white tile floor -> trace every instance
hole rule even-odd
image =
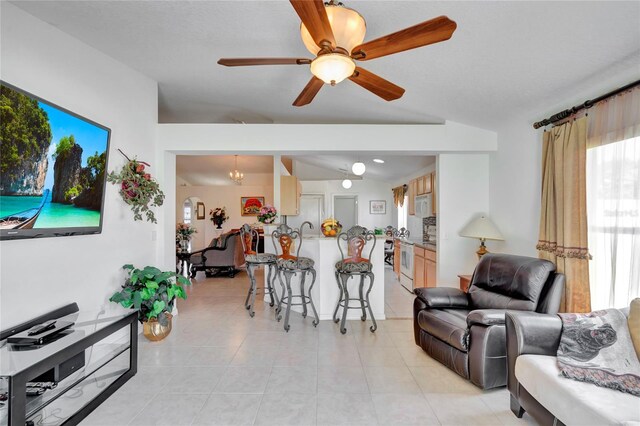
[[[197,279],[189,290],[189,299],[181,302],[171,335],[163,341],[152,343],[141,337],[139,351],[139,373],[85,419],[82,425],[295,425],[418,425],[534,424],[530,417],[520,421],[508,410],[509,396],[505,389],[483,392],[427,356],[414,342],[411,320],[381,320],[375,335],[368,331],[368,323],[349,321],[347,335],[340,335],[337,324],[323,320],[316,329],[311,324],[311,319],[292,313],[290,333],[285,333],[273,316],[273,309],[261,302],[256,309],[256,316],[251,319],[243,307],[248,281],[246,274],[242,273],[233,278]]]
[[[411,319],[413,314],[413,295],[401,285],[394,272],[391,266],[385,265],[385,275],[384,279],[385,287],[385,316],[390,319]]]

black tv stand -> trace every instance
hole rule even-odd
[[[1,343],[5,343],[0,349],[0,394],[7,393],[7,399],[0,408],[0,426],[23,426],[30,423],[47,423],[55,418],[57,424],[76,425],[134,375],[137,371],[137,353],[138,331],[137,312],[108,316],[103,313],[79,312],[76,304],[71,304],[8,330],[0,332]],[[11,335],[28,329],[34,325],[55,318],[75,322],[69,333],[56,340],[31,350],[16,350],[4,340]],[[26,396],[27,382],[40,381],[45,377],[57,382],[57,386],[37,396]]]

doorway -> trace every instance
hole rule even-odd
[[[341,223],[343,227],[343,230],[347,230],[358,224],[358,199],[357,195],[334,195],[333,200],[333,217]]]
[[[313,229],[310,231],[305,228],[305,233],[316,235],[320,234],[320,227],[325,215],[325,200],[323,194],[302,194],[300,197],[300,206],[299,210],[300,214],[296,216],[288,216],[287,219],[288,225],[292,228],[299,228],[305,220],[312,223]]]

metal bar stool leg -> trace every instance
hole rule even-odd
[[[346,319],[348,310],[349,302],[349,298],[348,285],[347,283],[351,275],[345,274],[340,274],[344,293],[344,306],[342,315],[342,319],[340,327],[340,331],[342,334],[346,334]]]
[[[319,322],[319,318],[315,307],[312,298],[311,292],[316,280],[316,273],[315,269],[310,269],[309,271],[312,275],[312,281],[310,286],[309,289],[308,295],[310,304],[315,318],[313,322],[312,323],[315,327],[317,326]]]
[[[363,291],[364,284],[365,278],[364,274],[360,274],[359,294],[359,298],[362,312],[361,321],[365,321],[367,317],[366,313],[364,296]]]
[[[276,276],[278,272],[277,268],[275,264],[271,263],[272,264],[268,264],[269,271],[270,269],[269,275],[271,278],[269,282],[270,290],[274,299],[274,303],[269,306],[279,305],[279,300],[277,292],[275,283],[276,279]]]
[[[273,307],[275,302],[274,301],[274,292],[272,284],[272,269],[270,264],[266,264],[264,269],[268,269],[267,286],[270,298],[270,307]]]
[[[369,311],[373,324],[370,328],[370,332],[375,332],[377,329],[377,324],[374,317],[370,301],[369,300],[369,293],[371,292],[374,282],[374,274],[370,272],[366,275],[368,275],[370,279],[370,282],[369,287],[366,293],[366,300]]]
[[[300,288],[300,293],[302,305],[303,312],[302,313],[302,318],[306,318],[308,313],[307,308],[307,302],[305,298],[305,289],[306,271],[302,271],[301,273]]]
[[[283,301],[286,297],[286,292],[285,285],[282,278],[282,271],[278,269],[276,271],[282,290],[282,293],[280,299],[279,297],[278,306],[276,310],[276,318],[278,322],[282,319],[281,310],[282,312],[282,305]]]
[[[288,332],[290,328],[289,321],[291,306],[292,300],[291,279],[294,274],[293,272],[286,271],[285,273],[284,271],[286,283],[287,297],[287,303],[285,315],[284,326],[284,330]]]
[[[254,308],[255,302],[255,298],[257,291],[256,285],[255,274],[254,275],[256,265],[249,263],[247,266],[247,271],[250,279],[251,285],[251,300],[249,310],[250,317],[254,317],[255,313]]]
[[[342,286],[340,282],[340,275],[338,271],[335,271],[335,276],[336,280],[340,293],[340,295],[336,305],[336,307],[333,314],[333,319],[334,323],[338,323],[339,319],[337,315],[344,294]]]
[[[250,308],[249,302],[250,298],[252,292],[253,284],[251,281],[251,277],[249,274],[249,265],[247,262],[247,273],[249,277],[250,281],[250,284],[247,292],[247,296],[245,300],[245,309],[249,310]]]

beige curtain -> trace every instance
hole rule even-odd
[[[406,192],[406,187],[403,185],[392,189],[394,197],[394,202],[396,206],[401,207],[403,206],[405,194]]]
[[[555,263],[558,271],[566,275],[566,285],[561,310],[565,312],[590,312],[589,261],[590,257],[588,249],[586,191],[586,172],[587,127],[586,116],[563,124],[544,133],[543,143],[542,200],[539,239],[537,246],[540,258],[547,259]]]

